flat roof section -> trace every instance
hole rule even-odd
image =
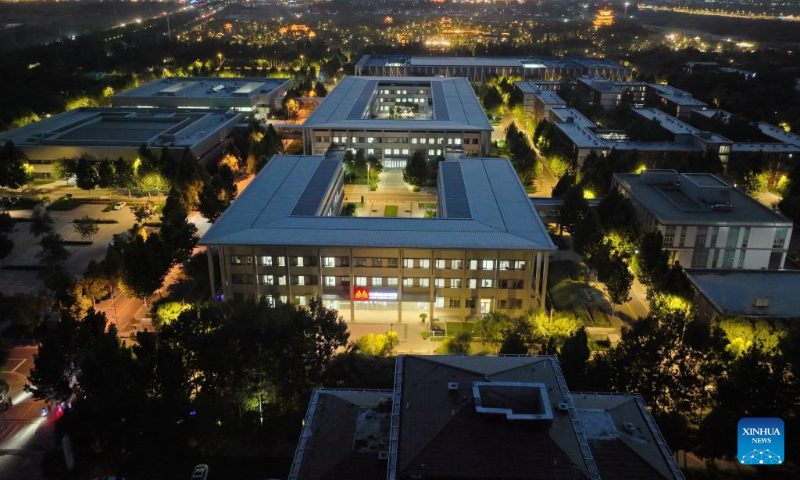
[[[589,129],[576,123],[568,122],[559,122],[555,124],[558,129],[567,136],[574,145],[578,148],[595,148],[599,150],[605,150],[610,149],[608,145]]]
[[[763,134],[780,142],[800,147],[800,135],[790,132],[788,132],[782,128],[770,124],[765,122],[760,122],[757,124],[759,129]]]
[[[272,78],[250,77],[239,78],[229,77],[166,77],[123,92],[118,93],[113,97],[166,97],[199,98],[248,97],[259,94],[269,94],[292,80],[287,78]]]
[[[307,195],[306,191],[317,191],[309,184],[324,183],[324,175],[333,175],[337,168],[323,166],[327,161],[340,166],[341,161],[317,156],[275,156],[202,238],[200,243],[206,245],[271,245],[421,248],[552,250],[554,246],[541,220],[532,205],[510,162],[506,159],[493,158],[481,159],[468,158],[442,163],[439,174],[445,187],[438,200],[454,210],[444,218],[429,219],[364,217],[335,217],[306,215],[317,208]],[[463,192],[458,185],[458,173],[463,184]]]
[[[690,96],[678,94],[659,94],[660,97],[665,99],[670,102],[674,103],[681,106],[691,106],[704,107],[708,104]]]
[[[553,56],[519,57],[472,57],[438,56],[384,55],[365,55],[358,61],[357,66],[389,66],[393,64],[408,66],[440,66],[498,67],[517,68],[521,67],[532,68],[568,68],[594,70],[601,69],[630,70],[630,68],[608,59],[604,59],[588,57],[557,57]]]
[[[132,146],[137,147],[143,144],[150,148],[163,147],[190,147],[213,135],[221,129],[239,121],[240,115],[225,109],[174,109],[170,108],[146,109],[127,107],[85,107],[65,112],[20,128],[0,133],[0,142],[11,140],[18,146],[56,146],[60,145],[81,146]]]
[[[646,183],[640,174],[626,173],[619,173],[614,175],[616,182],[623,186],[641,205],[652,213],[661,224],[700,225],[735,226],[750,226],[754,225],[788,227],[793,223],[740,190],[732,187],[717,177],[709,174],[698,174],[690,175],[691,180],[702,188],[712,180],[705,180],[699,175],[714,177],[717,183],[713,186],[724,187],[730,191],[727,201],[732,207],[728,210],[715,210],[709,205],[698,202],[676,185],[669,183]],[[677,177],[680,181],[688,181],[681,178],[684,174]]]
[[[690,134],[697,135],[701,133],[700,130],[656,108],[635,107],[630,109],[636,114],[647,120],[657,120],[661,127],[674,134]]]
[[[570,122],[587,129],[593,129],[597,127],[597,125],[576,109],[571,107],[559,107],[551,109],[551,116],[555,117],[556,120],[562,122]]]
[[[302,128],[325,129],[366,129],[411,130],[428,129],[439,130],[491,131],[492,128],[472,88],[466,79],[458,77],[449,78],[431,77],[382,77],[348,76],[343,79],[323,101],[304,123]],[[403,86],[424,86],[430,88],[433,116],[431,120],[406,120],[366,118],[371,104],[380,88]]]
[[[800,318],[800,298],[797,294],[800,290],[800,271],[784,270],[780,271],[768,270],[754,270],[750,271],[734,270],[697,270],[689,269],[686,276],[698,290],[717,310],[726,315],[739,315],[749,317],[784,318]],[[760,306],[755,305],[757,300]]]

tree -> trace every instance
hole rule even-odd
[[[4,233],[0,233],[0,260],[3,260],[10,255],[13,250],[15,244],[8,236],[8,235]]]
[[[382,172],[384,168],[382,163],[379,159],[374,156],[369,156],[367,159],[367,164],[372,175],[376,177]]]
[[[31,234],[38,238],[48,233],[53,231],[54,221],[47,210],[40,208],[34,208],[29,226],[29,230]]]
[[[562,205],[559,210],[559,221],[561,228],[566,230],[571,233],[575,232],[576,225],[583,219],[586,212],[589,209],[588,202],[584,199],[583,188],[579,186],[573,186],[565,192],[562,201]]]
[[[139,162],[131,162],[120,158],[114,164],[115,173],[116,175],[115,186],[129,190],[127,195],[131,196],[131,189],[135,188],[138,182],[138,169],[135,165]]]
[[[40,242],[42,249],[36,256],[42,264],[51,267],[56,267],[62,265],[70,255],[70,254],[63,245],[63,239],[57,232],[51,232],[44,235]]]
[[[53,162],[53,166],[52,175],[55,179],[66,181],[68,185],[70,180],[75,174],[77,163],[74,159],[61,159]]]
[[[598,279],[603,282],[606,286],[611,302],[618,305],[625,303],[629,300],[629,295],[632,284],[634,278],[627,265],[619,255],[611,255],[608,259],[603,261],[603,265],[598,271]]]
[[[151,233],[146,240],[139,235],[134,235],[129,241],[124,244],[122,251],[122,272],[121,277],[124,288],[132,295],[143,299],[146,305],[148,297],[161,287],[171,265],[171,258],[160,236],[156,233]]]
[[[575,333],[565,339],[564,343],[558,356],[563,373],[569,384],[571,389],[578,391],[585,390],[588,386],[586,379],[588,364],[591,353],[588,344],[588,338],[585,327],[581,326]]]
[[[76,185],[80,188],[86,190],[91,190],[95,188],[99,181],[99,176],[97,170],[90,160],[82,156],[77,162],[75,169]]]
[[[0,213],[0,260],[5,259],[12,251],[15,243],[9,238],[7,234],[13,231],[15,222],[8,213]]]
[[[327,90],[322,82],[317,82],[314,87],[314,91],[316,96],[319,97],[326,97],[327,95]]]
[[[559,198],[563,197],[566,192],[575,185],[575,176],[569,173],[562,176],[555,185],[552,190],[551,196],[554,198]]]
[[[367,168],[368,164],[363,149],[358,149],[355,155],[353,165],[353,169],[354,173],[358,179],[363,178],[367,180]]]
[[[503,103],[503,99],[501,95],[495,87],[486,88],[485,92],[482,98],[483,105],[485,110],[489,112],[493,112],[499,108]]]
[[[571,228],[573,248],[575,252],[585,257],[590,256],[590,264],[592,260],[596,260],[603,261],[602,254],[598,256],[598,247],[604,240],[604,231],[597,213],[594,209],[589,208],[587,203],[585,210],[579,213],[574,225]],[[595,259],[591,257],[599,257]]]
[[[10,316],[12,323],[26,334],[31,334],[41,325],[50,311],[53,300],[51,296],[40,293],[28,294],[16,293],[13,298],[13,302],[14,306]]]
[[[201,214],[208,220],[213,223],[233,201],[237,194],[237,188],[235,184],[235,177],[232,171],[227,165],[223,165],[219,170],[219,172],[213,176],[210,182],[206,183],[199,195],[199,203],[198,208]]]
[[[73,222],[73,227],[76,232],[82,239],[86,240],[91,238],[91,237],[99,232],[99,226],[87,215],[83,215],[85,216]]]
[[[656,231],[645,233],[642,237],[639,249],[638,260],[638,264],[640,271],[640,280],[647,285],[653,285],[666,274],[668,267],[668,253],[663,250],[663,237],[660,231]]]
[[[366,355],[385,357],[394,355],[396,347],[399,343],[399,338],[397,332],[390,331],[385,334],[375,334],[369,333],[359,338],[356,342],[356,346],[360,352]]]
[[[165,243],[168,247],[171,253],[170,257],[174,263],[181,263],[186,261],[190,258],[198,240],[196,226],[188,220],[189,211],[186,202],[182,201],[177,191],[173,188],[168,196],[162,212],[162,225],[160,233]]]
[[[155,205],[152,200],[148,200],[145,204],[140,204],[130,205],[129,207],[135,218],[137,223],[140,224],[147,221],[151,217],[155,214]]]
[[[98,175],[97,180],[97,186],[104,189],[116,187],[118,183],[116,169],[116,163],[110,160],[106,160],[99,163],[97,170]]]
[[[448,337],[443,343],[442,347],[443,353],[451,355],[469,354],[472,338],[472,334],[467,331],[463,331],[452,337]]]
[[[32,170],[24,153],[13,144],[9,139],[0,150],[0,186],[2,186],[14,189],[19,188],[27,184],[31,178]]]
[[[504,333],[510,326],[510,319],[506,315],[494,312],[481,315],[475,324],[474,334],[480,337],[484,343],[492,345],[496,348],[503,341]]]
[[[409,159],[404,169],[403,178],[406,183],[416,186],[422,186],[428,177],[428,166],[425,158],[425,154],[423,150],[416,150]]]
[[[524,355],[529,353],[529,348],[523,336],[519,332],[511,331],[504,336],[498,353],[502,355]]]
[[[347,202],[343,204],[342,210],[340,214],[340,216],[355,216],[356,210],[357,205],[355,203],[351,202]]]

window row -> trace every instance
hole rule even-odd
[[[525,270],[525,260],[519,260],[469,259],[466,264],[469,270],[494,270],[496,266],[500,271],[517,271]],[[354,257],[354,263],[356,267],[365,267],[380,268],[384,267],[395,268],[399,267],[399,258],[382,258]],[[296,267],[313,267],[318,265],[317,257],[309,256],[289,256],[289,266]],[[460,270],[464,267],[464,259],[439,259],[434,260],[434,267],[441,270],[446,269]],[[322,258],[322,266],[327,268],[350,267],[350,257],[337,257],[327,256]],[[431,260],[423,258],[418,259],[405,257],[402,261],[403,268],[412,269],[416,268],[431,269]],[[276,266],[283,267],[287,265],[285,256],[257,256],[258,264],[262,266]],[[230,265],[252,265],[253,256],[247,255],[230,255]]]
[[[394,94],[401,95],[399,94],[405,95],[410,94],[425,95],[429,92],[424,89],[411,90],[405,89],[381,89],[379,94],[386,95]]]
[[[435,297],[434,306],[436,308],[462,308],[462,299],[458,298],[448,298],[446,302],[444,297],[438,296]],[[503,309],[522,309],[522,299],[502,299],[498,301],[498,308]],[[463,308],[476,309],[476,298],[472,297],[464,298]]]
[[[296,286],[318,285],[318,277],[309,275],[275,275],[268,274],[259,276],[261,285],[270,285],[285,286],[289,284]],[[397,277],[374,277],[358,276],[354,279],[356,287],[397,287],[399,282]],[[455,289],[462,288],[465,284],[464,280],[457,278],[448,279],[442,278],[434,278],[434,288],[451,288]],[[327,287],[341,286],[350,287],[350,276],[323,276],[323,285]],[[473,279],[466,279],[466,285],[468,289],[485,288],[495,288],[495,279]],[[402,280],[403,287],[430,287],[430,279],[426,277],[419,278],[407,277]],[[501,289],[524,289],[524,280],[514,279],[502,279],[497,282],[497,287]],[[232,274],[231,283],[237,285],[251,284],[255,283],[256,276],[247,274]]]

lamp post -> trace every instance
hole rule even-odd
[[[624,17],[628,18],[627,17],[627,10],[630,5],[630,2],[625,2],[624,5],[625,9],[624,10]]]

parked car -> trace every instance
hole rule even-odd
[[[113,210],[118,211],[125,207],[126,206],[126,202],[122,201],[121,202],[117,202],[113,207]]]
[[[195,467],[190,480],[207,480],[209,470],[208,465],[204,464],[200,464]]]

